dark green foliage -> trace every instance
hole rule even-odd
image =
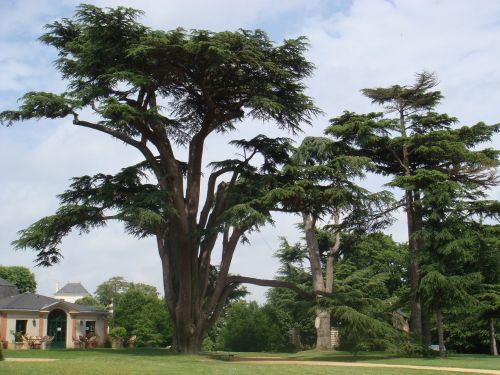
[[[8,126],[9,126],[18,121],[28,120],[32,118],[37,119],[47,118],[52,119],[65,117],[73,113],[73,108],[77,106],[77,102],[66,98],[65,95],[56,95],[51,93],[41,92],[28,92],[21,98],[22,104],[17,111],[5,111],[0,114],[0,120]]]
[[[126,281],[123,277],[119,276],[115,276],[106,281],[102,283],[96,288],[95,295],[98,302],[103,305],[107,306],[113,302],[111,301],[117,301],[123,293],[127,291],[131,284],[131,283]]]
[[[282,311],[290,317],[292,328],[300,328],[301,342],[304,348],[312,348],[315,342],[316,331],[314,325],[314,319],[312,311],[314,306],[314,300],[305,300],[297,296],[297,294],[291,290],[279,288],[271,288],[267,293],[267,304],[272,306]],[[311,281],[311,276],[307,269],[305,259],[305,249],[302,244],[298,243],[294,245],[290,245],[285,238],[282,238],[280,247],[276,252],[274,256],[280,260],[280,266],[276,279],[280,280],[293,282],[304,287],[307,290],[312,288]]]
[[[59,196],[62,206],[54,215],[43,218],[21,232],[20,238],[13,242],[16,248],[32,248],[38,250],[37,264],[46,266],[58,261],[61,255],[57,247],[64,236],[75,229],[82,233],[87,233],[93,228],[104,226],[107,220],[116,219],[125,222],[126,228],[129,233],[141,237],[151,235],[157,225],[163,222],[163,217],[169,209],[169,194],[160,190],[157,185],[145,184],[141,181],[145,177],[146,163],[141,163],[135,166],[125,168],[115,176],[99,174],[74,178],[70,189]],[[116,210],[112,216],[106,214],[105,210]],[[102,301],[107,303],[111,301]]]
[[[217,345],[219,350],[234,351],[285,351],[290,349],[289,340],[290,318],[282,311],[269,304],[260,307],[254,302],[245,302],[242,301],[231,304],[224,319]]]
[[[397,243],[389,236],[380,232],[368,233],[353,232],[355,233],[343,235],[340,248],[336,258],[336,270],[335,274],[337,279],[344,280],[354,279],[357,275],[364,275],[367,281],[366,288],[369,290],[370,280],[375,283],[377,279],[381,281],[380,288],[371,290],[368,294],[373,297],[381,299],[387,299],[397,295],[406,287],[408,279],[407,274],[407,268],[408,250],[406,245]]]
[[[136,344],[139,346],[164,346],[172,342],[172,323],[167,311],[165,309],[165,301],[158,297],[157,289],[153,286],[145,284],[128,282],[123,277],[115,276],[100,284],[96,289],[96,299],[92,299],[101,306],[107,306],[113,303],[113,317],[112,326],[117,326],[126,330],[124,336],[129,337],[136,335],[137,339]],[[77,303],[84,302],[88,302],[79,300]]]
[[[447,318],[445,328],[447,335],[445,340],[447,349],[460,353],[474,353],[491,354],[490,349],[490,336],[488,328],[488,321],[475,309],[469,309],[466,311],[461,310],[457,311],[452,311],[447,314]],[[498,333],[500,330],[500,321],[496,321],[497,342],[500,341]]]
[[[356,352],[362,350],[384,350],[401,351],[400,346],[412,347],[413,343],[408,337],[392,325],[393,314],[398,309],[397,298],[406,290],[408,250],[406,246],[394,242],[391,237],[379,232],[367,233],[353,232],[355,233],[342,235],[341,245],[335,259],[335,281],[334,292],[328,303],[332,313],[333,325],[339,327],[340,337],[340,349]]]
[[[364,89],[363,94],[379,105],[385,106],[385,113],[359,114],[348,112],[332,120],[327,132],[344,145],[345,152],[349,155],[368,157],[377,167],[376,172],[393,177],[389,186],[401,188],[405,194],[400,201],[406,212],[409,242],[408,273],[410,292],[407,297],[411,305],[411,332],[421,337],[424,320],[421,310],[420,294],[425,292],[426,298],[430,298],[431,287],[426,282],[446,281],[446,277],[453,277],[463,273],[470,260],[465,259],[471,244],[470,230],[465,230],[463,223],[471,209],[486,211],[496,205],[487,203],[478,205],[475,200],[486,197],[487,189],[498,184],[494,169],[499,165],[500,151],[491,149],[480,149],[481,143],[490,141],[493,135],[500,130],[500,124],[488,125],[481,122],[473,126],[453,127],[458,119],[433,111],[442,98],[440,91],[432,91],[438,82],[434,74],[424,72],[417,75],[415,84],[411,86],[396,85],[386,88]],[[436,270],[444,279],[433,273],[425,281],[427,285],[420,287],[420,276]],[[424,262],[433,266],[426,270]],[[441,267],[446,259],[446,267]]]
[[[308,120],[308,115],[317,112],[310,99],[302,93],[304,89],[301,79],[310,75],[313,67],[302,56],[307,45],[304,38],[286,40],[281,46],[275,46],[263,31],[212,32],[204,30],[193,30],[189,32],[179,29],[166,32],[148,29],[136,21],[141,12],[129,8],[103,9],[90,5],[80,5],[73,19],[63,19],[47,26],[48,32],[40,38],[43,42],[56,48],[60,54],[56,63],[64,78],[70,82],[68,91],[61,95],[45,93],[30,93],[25,96],[19,110],[2,112],[2,120],[7,123],[32,118],[50,118],[63,117],[82,107],[92,105],[104,119],[103,124],[132,136],[141,132],[138,122],[157,122],[165,128],[173,141],[185,144],[190,137],[190,133],[200,130],[207,108],[206,96],[212,98],[212,104],[221,110],[216,131],[231,130],[234,121],[244,118],[244,107],[250,116],[264,120],[274,119],[282,126],[297,131],[301,123]],[[169,101],[165,112],[176,116],[170,119],[161,113],[161,105],[154,105],[150,109],[138,107],[126,98],[135,93],[149,101],[152,89]]]
[[[159,298],[155,287],[143,284],[134,284],[130,283],[126,291],[121,294],[115,304],[114,317],[114,325],[122,327],[126,330],[127,337],[137,335],[137,346],[164,346],[171,343],[172,337],[172,323],[168,314],[165,309],[165,302]]]
[[[300,327],[302,343],[305,347],[313,346],[315,338],[314,317],[313,310],[319,306],[332,312],[332,324],[341,331],[341,348],[348,351],[396,349],[398,345],[412,346],[413,344],[399,332],[391,326],[392,313],[396,308],[396,296],[405,290],[407,247],[396,243],[388,236],[378,232],[366,234],[356,233],[343,235],[338,253],[335,256],[335,276],[332,296],[319,298],[316,302],[303,300],[291,291],[280,289],[272,289],[267,293],[268,303],[290,315],[293,327]],[[277,279],[291,281],[308,288],[311,284],[311,278],[307,268],[305,247],[299,243],[292,246],[284,239],[276,254],[281,264]],[[329,231],[318,230],[318,236],[321,249],[325,252],[331,244],[332,235]]]
[[[120,326],[117,326],[110,329],[109,336],[112,338],[119,339],[123,339],[127,336],[127,332],[125,328]]]
[[[18,288],[19,293],[23,293],[27,292],[36,293],[37,284],[35,279],[35,275],[28,268],[21,266],[0,266],[0,277],[4,278],[13,284]]]

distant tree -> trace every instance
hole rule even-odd
[[[2,346],[3,346],[0,342],[0,361],[4,361],[4,357],[2,351]]]
[[[472,300],[471,296],[467,293],[466,282],[476,282],[479,280],[467,280],[467,277],[455,275],[451,276],[445,275],[438,270],[427,266],[428,270],[425,271],[421,280],[419,291],[425,304],[429,311],[435,313],[438,336],[439,351],[441,358],[447,355],[445,346],[443,314],[444,310],[451,308],[457,305],[463,304],[467,305]]]
[[[480,310],[480,314],[483,319],[487,321],[489,334],[490,354],[498,357],[497,336],[496,326],[500,320],[500,225],[488,225],[480,224],[479,228],[479,252],[478,261],[480,272],[484,279],[484,283],[477,297],[481,303]]]
[[[131,288],[135,291],[140,293],[146,296],[158,296],[159,294],[156,287],[147,284],[141,283],[130,283],[128,287],[125,292],[129,291]]]
[[[95,293],[95,297],[100,304],[107,306],[112,303],[113,300],[117,301],[122,294],[127,291],[130,286],[130,283],[126,281],[123,277],[119,276],[115,276],[97,286]]]
[[[1,277],[9,281],[17,287],[20,293],[30,292],[34,293],[36,292],[37,284],[35,279],[35,275],[28,268],[21,266],[0,266],[0,277]]]
[[[363,177],[365,173],[372,165],[369,159],[361,156],[345,155],[343,145],[325,137],[306,137],[300,145],[295,149],[288,163],[284,165],[275,188],[270,190],[269,194],[279,200],[281,211],[299,213],[303,217],[300,227],[304,232],[308,263],[312,282],[312,289],[315,293],[324,295],[332,293],[334,284],[334,257],[340,245],[341,231],[353,226],[360,227],[369,230],[374,226],[382,226],[388,216],[380,213],[393,203],[392,196],[389,192],[372,193],[358,185],[355,181]],[[330,346],[330,313],[317,306],[316,311],[316,325],[317,331],[316,350],[328,350]],[[326,247],[320,249],[317,224],[322,220],[331,222],[333,237]]]
[[[362,90],[363,94],[375,103],[384,107],[385,113],[358,114],[349,112],[331,120],[331,125],[327,132],[343,143],[348,154],[369,157],[377,167],[376,171],[393,178],[391,185],[402,189],[404,195],[401,201],[405,209],[408,235],[409,256],[408,273],[411,292],[411,310],[410,329],[416,336],[421,337],[423,324],[425,326],[423,340],[428,342],[430,329],[427,317],[422,317],[422,307],[419,293],[423,239],[418,235],[422,229],[423,220],[420,201],[422,197],[422,184],[427,184],[429,180],[443,177],[448,180],[457,182],[463,187],[481,187],[484,191],[495,184],[492,171],[498,163],[498,152],[490,149],[478,150],[474,148],[489,140],[500,128],[498,124],[489,126],[481,122],[473,126],[455,129],[451,127],[459,120],[433,111],[442,98],[441,92],[433,90],[439,82],[433,73],[423,72],[416,75],[415,84],[407,86],[395,85],[384,88],[370,88]]]
[[[95,297],[91,296],[86,296],[84,297],[79,299],[74,302],[77,304],[88,306],[90,306],[104,310],[106,309],[106,305],[100,303]]]
[[[117,297],[114,313],[114,325],[124,327],[127,331],[128,336],[137,335],[137,345],[142,346],[164,346],[171,343],[173,331],[172,322],[164,306],[165,300],[158,298],[158,293],[155,287],[145,284],[135,284],[131,283],[126,290]]]
[[[473,304],[464,304],[458,303],[446,312],[446,347],[457,352],[482,353],[488,351],[492,355],[499,354],[497,345],[500,329],[500,286],[498,282],[498,278],[500,271],[500,226],[496,224],[483,224],[480,219],[470,225],[466,250],[465,254],[468,259],[466,266],[461,269],[461,273],[474,272],[479,273],[482,279],[470,288],[469,292],[474,299]],[[457,238],[463,237],[465,231],[461,230]],[[454,258],[459,258],[455,253]],[[452,246],[453,241],[449,241]]]
[[[316,329],[314,323],[314,318],[311,312],[314,308],[315,304],[315,300],[302,298],[292,291],[287,289],[277,288],[270,288],[266,295],[266,303],[276,308],[281,310],[290,317],[292,328],[296,328],[300,329],[301,343],[304,348],[312,348],[316,343]],[[310,273],[307,267],[307,253],[303,243],[290,244],[285,238],[281,238],[280,246],[274,255],[279,260],[280,266],[275,277],[279,280],[292,282],[303,287],[305,289],[312,289],[312,281]]]
[[[270,305],[265,305],[261,307],[255,302],[238,301],[231,304],[229,308],[222,327],[218,344],[220,349],[234,351],[282,351],[290,348],[289,341],[290,320],[283,312]]]
[[[334,283],[332,294],[319,299],[323,310],[331,312],[333,322],[341,331],[342,336],[341,343],[343,349],[352,351],[367,350],[378,350],[397,347],[396,343],[404,342],[404,337],[396,333],[389,325],[397,297],[405,288],[407,251],[407,247],[393,241],[391,237],[379,232],[369,233],[353,232],[342,234],[339,248],[335,255]],[[301,299],[289,291],[280,289],[271,289],[267,295],[269,304],[284,311],[291,317],[292,325],[301,329],[303,342],[306,346],[313,344],[315,329],[309,311],[315,307],[314,301]],[[298,243],[292,246],[284,238],[276,255],[281,264],[277,278],[284,280],[291,280],[305,288],[310,287],[311,279],[308,270],[308,252],[304,243]],[[316,229],[321,258],[328,256],[328,250],[336,240],[335,235],[328,231]]]
[[[430,160],[422,161],[423,168],[412,175],[400,179],[403,186],[418,189],[420,198],[416,205],[420,214],[420,230],[415,234],[419,237],[421,256],[421,280],[418,293],[421,297],[422,306],[425,310],[435,314],[438,336],[440,355],[446,356],[443,318],[445,313],[459,306],[470,306],[471,312],[478,303],[474,296],[475,292],[482,283],[483,277],[477,268],[478,258],[481,254],[480,244],[481,238],[479,231],[481,226],[476,220],[478,210],[482,211],[499,206],[496,202],[480,200],[485,196],[485,186],[496,184],[495,172],[491,170],[495,165],[498,152],[490,150],[472,151],[460,139],[453,145],[459,161],[453,166],[454,171],[434,169],[428,166]],[[451,131],[434,135],[434,139],[450,136]],[[490,213],[498,219],[498,211]],[[495,267],[498,263],[490,261],[489,265]],[[465,176],[453,179],[453,174]],[[472,165],[475,171],[469,170]]]

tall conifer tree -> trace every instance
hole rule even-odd
[[[341,142],[345,142],[349,154],[367,156],[377,165],[378,172],[393,178],[391,184],[402,189],[404,195],[402,201],[405,209],[408,233],[410,258],[409,265],[409,282],[412,293],[410,326],[411,332],[417,336],[422,336],[422,325],[427,326],[424,330],[424,342],[428,343],[430,329],[427,318],[422,316],[422,310],[419,288],[421,275],[422,239],[419,235],[422,229],[423,214],[421,210],[422,186],[430,180],[442,178],[459,183],[461,187],[466,187],[486,189],[496,184],[492,170],[498,163],[498,152],[490,149],[474,152],[473,148],[490,139],[494,133],[499,131],[499,125],[490,126],[480,123],[470,127],[452,128],[458,119],[433,111],[442,98],[440,91],[433,91],[438,82],[434,74],[424,72],[417,74],[415,83],[410,86],[393,85],[387,88],[365,89],[361,91],[376,104],[382,105],[387,112],[383,113],[357,114],[349,112],[331,120],[331,125],[327,132],[335,136]]]

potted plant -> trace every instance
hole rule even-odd
[[[19,348],[23,349],[27,349],[23,339],[23,332],[19,331],[11,331],[11,333],[14,337],[15,343],[15,348],[19,349]]]
[[[109,337],[111,338],[111,343],[112,349],[114,349],[123,348],[123,344],[126,334],[126,329],[123,327],[115,327],[111,329],[109,333]]]

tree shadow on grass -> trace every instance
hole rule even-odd
[[[123,355],[132,356],[155,357],[168,357],[179,356],[179,353],[171,352],[166,349],[162,348],[126,348],[120,349],[100,348],[95,349],[81,349],[73,350],[82,353],[90,353],[98,355],[100,354],[121,356]]]

